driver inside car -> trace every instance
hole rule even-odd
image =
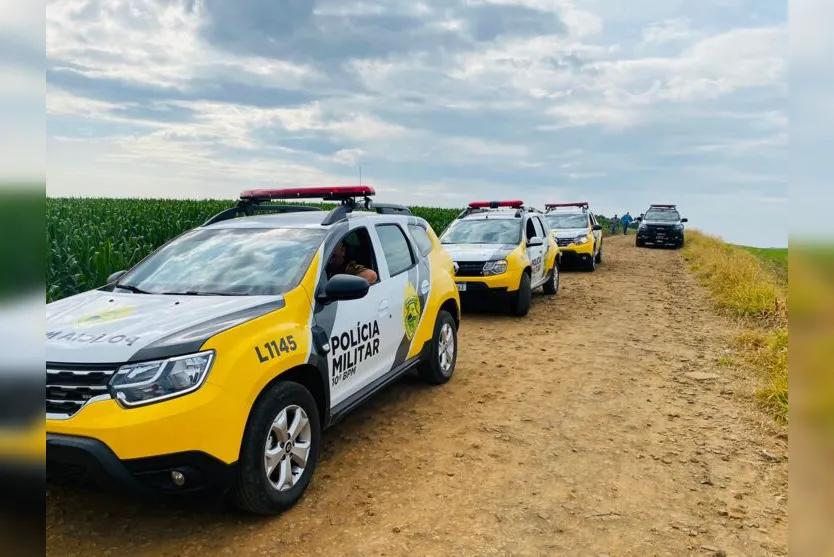
[[[372,270],[352,260],[348,260],[347,253],[347,245],[344,239],[335,247],[327,266],[327,273],[329,278],[336,274],[352,274],[366,279],[370,284],[374,284],[378,279],[377,274]]]

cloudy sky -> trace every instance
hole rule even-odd
[[[783,0],[376,0],[48,0],[46,12],[47,193],[52,196],[234,197],[248,187],[357,183],[360,164],[364,182],[376,187],[379,200],[438,206],[460,206],[472,199],[519,198],[538,206],[550,201],[588,201],[600,213],[641,213],[650,202],[677,202],[690,224],[734,242],[756,245],[787,245],[788,225],[787,6]]]

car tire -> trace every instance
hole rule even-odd
[[[511,309],[511,313],[516,316],[522,317],[528,315],[531,304],[532,292],[530,275],[525,271],[522,275],[519,288],[512,298]]]
[[[602,263],[603,253],[603,249],[601,245],[600,248],[596,256],[596,263],[598,264]]]
[[[640,248],[645,246],[645,242],[639,239],[636,239],[635,246],[636,244],[636,247]]]
[[[321,442],[321,424],[316,402],[310,392],[300,384],[289,381],[279,381],[267,389],[254,405],[244,432],[236,479],[232,495],[232,502],[239,509],[252,514],[265,515],[279,514],[293,507],[306,491],[318,461]],[[292,485],[283,490],[277,486],[290,477],[293,481]],[[297,468],[306,452],[306,457],[299,474]],[[267,465],[273,465],[272,475],[267,473]],[[273,455],[272,462],[268,464],[267,452]],[[296,419],[300,421],[297,430],[293,431]],[[288,442],[292,443],[292,447],[286,447]],[[280,434],[286,438],[279,439]]]
[[[451,314],[445,310],[440,310],[435,323],[433,335],[430,345],[428,358],[421,361],[417,368],[420,378],[427,383],[434,385],[439,385],[448,382],[454,373],[458,353],[457,328]]]
[[[586,270],[589,272],[594,272],[596,269],[596,257],[592,255],[588,260],[586,264]]]
[[[547,295],[557,295],[560,283],[560,271],[558,262],[554,262],[554,266],[551,272],[549,279],[544,283],[543,288],[543,292]]]

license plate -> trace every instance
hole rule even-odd
[[[466,291],[467,285],[466,283],[462,283],[458,282],[460,283],[456,283],[458,291]]]

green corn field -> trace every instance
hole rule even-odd
[[[235,204],[232,200],[119,199],[96,198],[46,198],[46,295],[49,302],[104,285],[108,276],[116,271],[130,268],[164,243],[185,231],[202,224],[213,215]],[[461,210],[424,207],[410,207],[412,213],[427,220],[438,235]],[[330,209],[333,204],[311,204]]]

